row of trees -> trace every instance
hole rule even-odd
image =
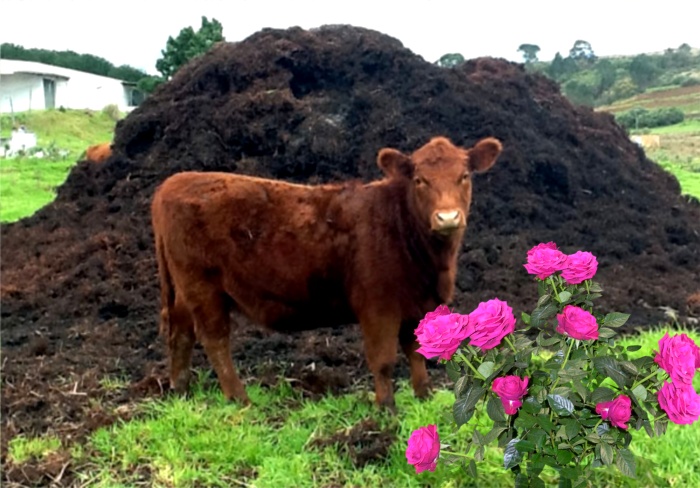
[[[159,59],[156,63],[156,69],[161,76],[148,76],[144,71],[128,65],[116,66],[103,58],[89,54],[81,54],[71,51],[56,51],[44,49],[27,48],[9,43],[0,44],[0,57],[7,59],[33,61],[119,79],[136,83],[141,90],[150,94],[158,85],[171,78],[179,68],[193,58],[206,52],[217,42],[224,41],[222,24],[214,18],[210,21],[207,17],[202,16],[200,28],[196,31],[191,27],[183,28],[176,38],[169,37]]]

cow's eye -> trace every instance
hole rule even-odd
[[[417,186],[421,186],[427,184],[427,183],[423,178],[419,177],[415,177],[414,180],[415,185]]]
[[[466,174],[463,174],[460,180],[460,183],[464,183],[468,181],[470,178],[470,177],[469,173],[464,173]]]

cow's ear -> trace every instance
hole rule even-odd
[[[409,178],[413,176],[414,166],[410,158],[396,149],[388,148],[384,148],[379,151],[377,162],[378,166],[387,177],[397,177],[401,176]]]
[[[473,171],[478,173],[486,171],[492,167],[502,150],[502,143],[497,139],[490,137],[478,141],[473,148],[469,149],[468,154],[468,162],[470,171]]]

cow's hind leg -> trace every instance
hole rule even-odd
[[[169,312],[169,323],[170,321],[168,344],[169,348],[170,368],[170,380],[171,388],[181,395],[185,393],[189,390],[191,361],[195,338],[194,323],[191,314],[180,298],[176,298],[174,305]]]
[[[198,305],[194,307],[193,312],[197,337],[204,349],[209,360],[217,375],[222,390],[226,398],[230,400],[237,400],[245,404],[250,403],[248,396],[235,368],[231,356],[229,337],[230,333],[230,322],[229,309],[220,293],[200,301]]]
[[[393,375],[397,357],[397,343],[399,328],[399,321],[380,318],[367,318],[360,321],[361,325],[367,362],[374,377],[376,397],[376,403],[380,406],[395,412],[395,405],[393,383]]]
[[[409,361],[411,380],[416,398],[425,398],[429,396],[431,388],[430,380],[427,372],[425,359],[421,354],[416,352],[419,347],[415,334],[415,329],[417,326],[417,321],[407,321],[402,323],[399,335],[399,341],[404,352]]]

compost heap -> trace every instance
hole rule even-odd
[[[135,382],[149,374],[154,364],[163,372],[164,350],[157,338],[158,288],[149,216],[149,201],[157,185],[170,175],[183,170],[229,171],[306,183],[377,178],[376,153],[385,145],[410,152],[439,134],[467,147],[484,136],[495,136],[504,143],[504,152],[491,172],[475,177],[473,210],[459,263],[455,307],[469,313],[480,301],[498,297],[512,305],[517,316],[535,306],[536,286],[523,267],[528,248],[553,239],[567,254],[580,249],[594,252],[600,263],[597,279],[605,289],[600,309],[632,313],[631,325],[654,324],[663,319],[663,305],[685,313],[685,298],[698,288],[700,261],[700,209],[696,200],[681,196],[677,181],[644,156],[609,115],[571,105],[548,78],[526,72],[521,65],[491,58],[475,59],[453,69],[440,68],[413,54],[397,40],[374,31],[346,26],[330,26],[317,29],[263,30],[238,43],[219,43],[207,54],[191,61],[116,127],[113,156],[101,165],[81,161],[58,191],[57,200],[22,222],[2,226],[2,345],[5,358],[3,391],[30,412],[13,414],[12,432],[41,428],[34,419],[48,418],[53,402],[18,398],[22,386],[40,391],[55,378],[79,375],[86,389],[85,372],[126,375]],[[243,370],[266,361],[323,367],[348,383],[347,368],[361,368],[361,346],[357,328],[268,336],[247,325],[236,336],[233,353]],[[82,418],[78,407],[61,418]]]

